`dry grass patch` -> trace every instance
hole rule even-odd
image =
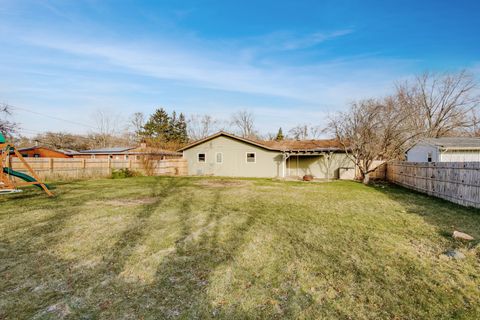
[[[199,186],[216,188],[233,187],[242,187],[251,185],[252,182],[247,180],[242,180],[222,179],[203,179],[197,182]]]
[[[33,189],[0,198],[0,319],[34,318],[177,319],[285,319],[478,319],[480,314],[480,249],[477,242],[468,245],[450,238],[452,230],[462,230],[480,240],[480,211],[461,207],[392,186],[368,187],[352,182],[336,182],[318,184],[255,179],[139,177],[130,179],[82,181],[56,185],[56,198],[50,199]],[[453,247],[466,255],[461,261],[448,258],[443,253]]]

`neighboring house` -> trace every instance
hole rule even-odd
[[[423,139],[406,151],[407,162],[480,162],[480,138],[466,137],[444,137],[442,138],[433,138]]]
[[[55,149],[43,146],[32,146],[34,147],[23,148],[17,149],[24,158],[26,157],[45,158],[45,157],[50,158],[71,158],[76,151],[70,150],[63,150]]]
[[[121,147],[107,148],[88,150],[84,150],[80,151],[72,157],[77,158],[82,158],[105,159],[126,160],[130,159],[135,160],[139,160],[143,157],[147,157],[150,159],[164,159],[179,158],[183,155],[177,152],[159,149],[148,147],[143,143],[138,147]]]
[[[189,175],[206,175],[244,177],[299,177],[309,174],[317,178],[337,178],[354,179],[354,163],[349,159],[337,141],[333,140],[315,140],[297,141],[293,140],[279,141],[257,141],[243,138],[224,132],[220,132],[206,138],[192,143],[179,150],[183,152],[183,156],[188,162],[188,169]]]

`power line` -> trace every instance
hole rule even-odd
[[[96,130],[96,129],[98,129],[93,126],[86,124],[61,118],[59,117],[53,116],[35,111],[26,108],[10,105],[8,106],[12,107],[12,108],[24,111],[41,116],[49,118],[60,121],[62,121],[73,124],[85,127]]]

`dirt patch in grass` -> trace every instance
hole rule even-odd
[[[127,198],[121,199],[123,198],[107,200],[101,202],[102,205],[117,206],[129,206],[144,205],[151,204],[155,203],[158,199],[154,197],[145,197],[141,198]],[[99,204],[99,201],[93,201],[95,202],[91,202],[88,204]]]
[[[227,187],[234,187],[247,186],[251,184],[251,181],[237,180],[216,180],[211,179],[213,180],[203,180],[198,182],[197,185],[208,187],[218,188]]]

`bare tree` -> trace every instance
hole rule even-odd
[[[141,135],[142,131],[146,121],[145,115],[141,112],[136,112],[131,116],[130,120],[130,124],[131,128],[133,128],[134,133],[137,137]]]
[[[16,132],[18,128],[18,124],[14,122],[9,120],[9,119],[12,114],[12,107],[7,104],[3,103],[1,104],[0,105],[0,132],[6,137],[12,137],[12,135]]]
[[[112,113],[105,109],[99,109],[94,113],[94,118],[97,130],[94,134],[94,138],[96,139],[98,145],[102,147],[111,147],[114,140],[115,135],[119,132],[120,124],[120,119],[119,115]]]
[[[293,139],[298,140],[305,140],[307,139],[309,134],[308,125],[304,124],[300,124],[302,125],[298,125],[293,128],[289,130],[289,134]]]
[[[289,130],[289,135],[294,139],[299,140],[314,139],[318,139],[321,135],[323,131],[323,129],[319,126],[314,126],[307,124],[300,124]]]
[[[480,110],[477,108],[471,111],[470,118],[471,126],[465,131],[466,135],[474,137],[480,137]]]
[[[49,146],[58,149],[62,149],[83,150],[95,147],[93,140],[81,135],[64,132],[44,132],[46,133],[37,134],[32,140],[39,143],[43,145]]]
[[[239,134],[243,137],[248,138],[252,138],[256,137],[256,132],[254,124],[255,120],[253,113],[244,110],[236,112],[232,115],[231,120],[231,125],[238,130]]]
[[[371,166],[375,160],[383,160],[387,161],[401,157],[406,144],[413,140],[419,133],[411,130],[408,124],[412,115],[406,111],[402,109],[394,98],[389,97],[382,100],[377,100],[373,99],[360,101],[352,104],[350,110],[336,114],[338,115],[330,120],[329,127],[330,131],[333,132],[343,147],[348,157],[354,162],[360,173],[360,177],[366,185],[369,183],[369,174],[376,169]]]
[[[473,125],[469,116],[473,110],[479,106],[480,102],[480,97],[476,92],[477,84],[473,75],[464,71],[457,73],[434,74],[428,72],[416,78],[413,82],[406,82],[397,86],[396,93],[397,99],[404,109],[416,115],[410,119],[412,127],[423,131],[422,137],[439,137],[457,134],[461,131]]]
[[[190,116],[187,122],[187,130],[188,136],[190,140],[197,140],[202,139],[214,133],[214,131],[219,130],[220,121],[216,119],[209,115],[205,114],[203,115],[194,115]]]

